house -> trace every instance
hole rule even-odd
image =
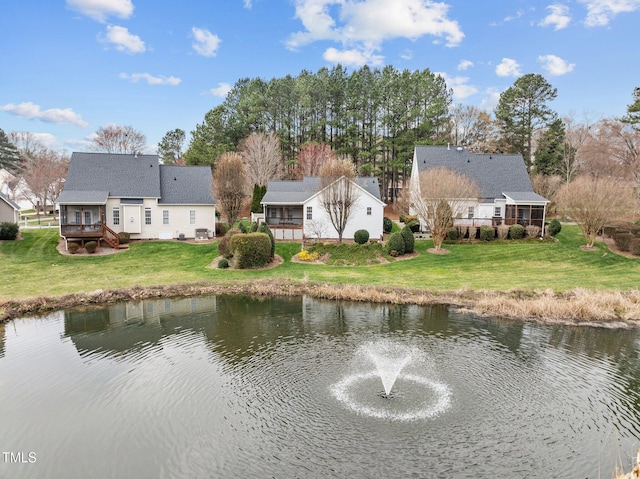
[[[212,174],[209,166],[178,166],[160,165],[156,155],[109,154],[103,153],[75,153],[71,157],[69,168],[63,191],[56,200],[60,213],[60,234],[65,240],[70,238],[103,240],[113,247],[119,246],[118,233],[125,232],[130,234],[131,239],[205,238],[215,234],[215,199],[212,192]]]
[[[19,222],[19,214],[20,208],[18,204],[13,201],[6,195],[0,192],[0,223],[6,222],[17,223]]]
[[[2,193],[8,198],[18,205],[20,209],[30,209],[36,206],[29,200],[33,196],[28,186],[23,178],[17,177],[7,170],[3,168],[0,168],[0,193]]]
[[[276,239],[287,239],[298,240],[309,238],[338,239],[338,233],[331,223],[327,212],[322,206],[322,190],[320,177],[305,177],[298,181],[269,181],[266,193],[261,202],[264,210],[264,218]],[[383,234],[383,220],[385,203],[381,202],[378,179],[370,177],[359,177],[353,180],[343,177],[336,181],[352,181],[357,199],[343,234],[343,239],[353,239],[355,231],[362,229],[367,230],[371,238],[381,238]]]
[[[415,146],[411,176],[411,188],[419,188],[419,175],[422,171],[436,167],[446,167],[464,175],[475,181],[481,193],[480,197],[470,202],[466,213],[455,221],[456,226],[506,225],[519,224],[526,226],[532,225],[540,227],[543,233],[548,200],[534,192],[522,155],[506,154],[475,154],[461,147],[443,146]]]

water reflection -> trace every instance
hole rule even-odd
[[[639,331],[545,326],[475,317],[444,305],[425,307],[338,302],[304,297],[269,299],[244,296],[205,296],[193,298],[157,299],[118,304],[102,308],[74,308],[43,319],[22,319],[0,328],[0,409],[6,412],[0,432],[0,445],[17,450],[39,449],[37,469],[0,463],[0,477],[95,477],[98,470],[106,477],[371,477],[375,475],[453,477],[610,477],[618,457],[631,457],[640,439],[640,384]],[[451,394],[451,405],[441,414],[405,424],[365,417],[343,407],[330,393],[332,386],[348,375],[359,345],[382,338],[423,351],[425,358],[421,373],[432,382],[446,385]]]

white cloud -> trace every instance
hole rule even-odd
[[[496,74],[501,77],[505,77],[509,76],[516,77],[521,76],[520,66],[515,60],[507,58],[503,58],[501,63],[496,67]]]
[[[127,28],[113,25],[109,25],[107,28],[106,34],[99,37],[99,40],[104,43],[109,43],[115,45],[115,48],[119,51],[132,54],[141,53],[146,51],[145,43],[137,36],[130,33]]]
[[[581,3],[585,4],[587,11],[587,15],[585,22],[585,26],[606,26],[617,14],[622,13],[634,12],[640,8],[640,0],[577,0]]]
[[[543,69],[547,71],[550,75],[557,76],[563,75],[572,71],[576,65],[572,63],[568,63],[563,59],[554,55],[545,55],[538,57],[538,61],[542,66]]]
[[[340,62],[355,65],[362,65],[366,63],[377,65],[384,57],[371,53],[380,50],[383,42],[391,39],[402,38],[413,40],[429,35],[444,40],[447,46],[458,46],[465,37],[458,22],[448,18],[449,4],[429,0],[349,0],[295,0],[296,16],[302,23],[304,30],[291,34],[285,45],[292,50],[316,41],[334,41],[342,44],[343,49],[331,48],[326,50],[323,56],[327,61],[336,61],[341,58]]]
[[[142,80],[146,81],[150,85],[166,85],[175,86],[181,83],[181,79],[177,77],[171,76],[168,77],[164,76],[154,76],[148,73],[135,73],[131,74],[121,73],[119,77],[126,80],[130,80],[132,83],[136,83]]]
[[[445,80],[447,87],[453,90],[453,98],[456,100],[461,100],[478,93],[478,89],[474,86],[468,84],[470,78],[461,76],[451,77],[445,73],[441,72],[437,72],[434,74],[441,76]]]
[[[230,84],[225,82],[220,82],[222,83],[218,83],[218,86],[209,90],[209,93],[214,96],[221,97],[226,97],[227,95],[231,90],[231,86]]]
[[[359,67],[368,64],[374,66],[378,66],[383,65],[384,57],[379,55],[375,55],[372,50],[366,51],[355,49],[338,50],[334,48],[328,48],[323,55],[323,59],[331,63],[339,63],[346,66],[350,66]]]
[[[13,115],[29,119],[37,119],[47,123],[62,124],[69,124],[84,128],[89,127],[88,123],[84,121],[80,115],[74,112],[70,108],[64,109],[56,109],[41,110],[39,105],[29,102],[25,102],[18,104],[9,103],[0,107],[0,111],[5,111]]]
[[[405,60],[411,60],[413,57],[413,51],[409,49],[405,49],[400,55],[401,58]]]
[[[498,104],[501,94],[496,89],[490,88],[485,91],[485,98],[480,102],[479,108],[483,110],[488,112],[493,111]]]
[[[104,23],[109,16],[116,16],[123,19],[129,18],[132,14],[134,8],[131,0],[67,0],[66,2],[68,7],[83,14],[92,18],[97,21]]]
[[[525,12],[524,10],[520,9],[513,15],[508,16],[504,18],[504,22],[509,22],[514,21],[524,16]]]
[[[554,26],[554,30],[559,30],[563,29],[567,27],[571,21],[571,17],[569,13],[569,9],[566,5],[560,4],[553,4],[546,7],[550,12],[539,24],[541,26]]]
[[[205,29],[193,27],[192,32],[195,41],[192,45],[193,49],[199,54],[206,57],[212,57],[216,56],[217,50],[221,41],[218,36]]]
[[[466,60],[461,60],[457,67],[457,70],[462,71],[464,71],[474,66],[474,63],[472,61]]]

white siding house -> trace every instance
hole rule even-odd
[[[465,214],[455,220],[456,226],[508,225],[517,224],[538,226],[543,233],[546,214],[546,207],[548,200],[535,193],[521,155],[493,154],[476,154],[461,147],[445,146],[416,146],[414,150],[410,187],[413,192],[419,192],[419,174],[429,168],[446,167],[464,175],[475,181],[480,191],[480,196],[475,201],[470,201]],[[415,210],[410,209],[410,213],[416,214]]]
[[[63,191],[56,201],[60,210],[60,233],[63,238],[88,238],[103,239],[110,244],[118,233],[125,232],[130,234],[132,239],[169,239],[181,237],[194,238],[199,231],[205,231],[207,237],[215,234],[215,200],[211,191],[212,172],[208,166],[171,166],[159,164],[157,155],[139,155],[88,153],[73,153]]]
[[[304,238],[329,239],[338,239],[338,234],[322,204],[322,193],[319,177],[306,177],[299,181],[270,181],[267,186],[267,191],[262,201],[265,219],[276,239],[300,240]],[[382,238],[383,232],[383,220],[385,203],[381,202],[378,182],[376,178],[368,177],[360,177],[353,180],[342,178],[337,181],[353,181],[357,198],[353,212],[350,216],[343,234],[343,239],[353,239],[355,231],[362,229],[368,231],[371,239]]]

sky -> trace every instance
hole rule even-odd
[[[416,70],[428,69],[443,76],[453,92],[453,104],[472,105],[492,112],[501,93],[525,73],[540,73],[559,93],[549,106],[562,116],[570,115],[577,121],[623,116],[632,100],[633,89],[640,86],[640,0],[568,0],[559,2],[528,0],[36,0],[3,0],[0,18],[0,129],[30,133],[49,148],[67,153],[91,150],[91,138],[99,128],[114,124],[131,126],[147,136],[147,153],[155,153],[157,144],[167,132],[179,128],[186,132],[185,150],[192,132],[208,111],[223,102],[227,92],[241,78],[271,79],[343,64],[350,72],[363,66]]]

